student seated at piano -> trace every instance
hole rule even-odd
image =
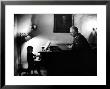
[[[27,56],[28,68],[28,73],[31,74],[31,70],[32,70],[34,74],[34,68],[35,70],[34,66],[35,68],[34,63],[35,65],[34,59],[37,59],[35,58],[40,56],[39,55],[37,56],[31,52],[33,52],[33,47],[32,46],[28,46],[27,49]],[[41,75],[40,70],[40,68],[37,64],[37,71],[39,75]]]

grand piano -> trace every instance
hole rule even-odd
[[[85,57],[82,58],[82,55],[81,58],[77,56],[79,55],[75,54],[75,52],[71,50],[62,50],[57,46],[53,46],[49,48],[52,50],[50,51],[43,51],[39,52],[41,56],[40,66],[42,67],[46,67],[45,68],[47,71],[47,76],[96,76],[97,74],[97,61],[96,56],[90,53],[91,55],[91,56],[89,55]]]

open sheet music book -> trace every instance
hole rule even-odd
[[[49,40],[44,47],[43,45],[45,51],[46,50],[50,47],[51,42]]]

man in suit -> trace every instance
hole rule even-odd
[[[78,28],[74,26],[73,25],[70,29],[71,35],[72,35],[74,39],[72,45],[72,51],[75,55],[75,59],[78,67],[80,68],[78,69],[80,74],[83,75],[94,75],[95,71],[94,67],[95,68],[97,69],[95,64],[96,62],[95,58],[96,59],[97,58],[93,53],[91,48],[87,40],[82,34],[78,32]]]
[[[70,29],[71,35],[73,36],[74,40],[73,39],[72,49],[79,52],[82,51],[90,49],[90,46],[87,40],[82,34],[78,32],[78,28],[74,26],[73,25]]]

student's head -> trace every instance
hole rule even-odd
[[[32,53],[33,51],[33,47],[32,46],[28,46],[27,49],[27,53]]]
[[[78,33],[78,28],[74,26],[73,25],[70,29],[70,33],[74,36]]]

